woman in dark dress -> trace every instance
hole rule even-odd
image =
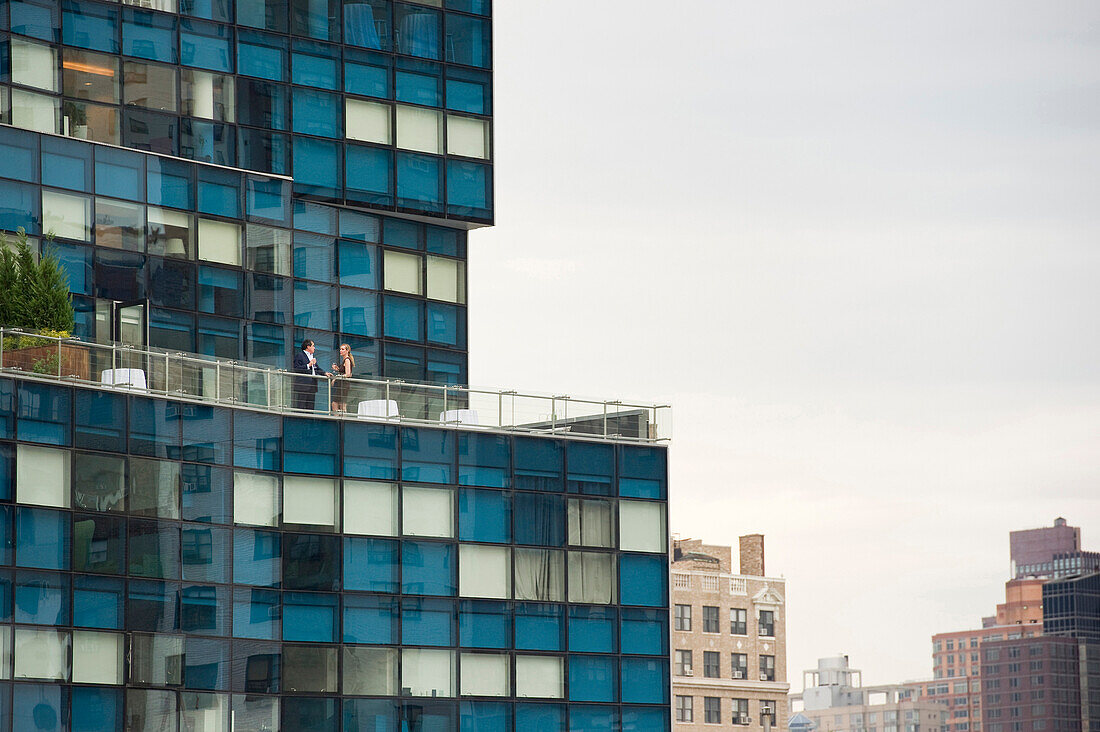
[[[355,363],[354,358],[351,353],[349,344],[345,343],[340,345],[339,363],[332,363],[332,372],[335,378],[332,391],[332,409],[334,413],[347,412],[347,401],[349,386],[347,379],[352,376]]]

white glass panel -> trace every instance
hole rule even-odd
[[[530,600],[559,601],[564,600],[564,561],[563,552],[541,549],[516,548],[514,552],[515,576],[514,594],[516,599]]]
[[[384,253],[384,281],[386,289],[418,295],[422,294],[421,281],[421,257],[417,255],[394,251],[387,249]]]
[[[124,4],[132,5],[144,8],[162,11],[172,13],[176,12],[176,0],[123,0]]]
[[[404,649],[402,653],[402,695],[454,697],[454,656],[452,650]]]
[[[68,656],[70,639],[68,633],[49,630],[37,630],[18,628],[15,632],[15,679],[27,678],[65,680],[68,676]]]
[[[393,649],[354,647],[345,647],[344,652],[343,683],[343,693],[353,695],[376,695],[391,696],[397,694],[397,651]]]
[[[11,38],[11,79],[14,83],[55,92],[58,91],[58,71],[57,50],[51,46],[24,41],[16,38]]]
[[[511,573],[510,550],[505,547],[494,547],[478,545],[461,544],[459,548],[460,552],[459,571],[459,592],[461,596],[470,597],[499,598],[508,599],[511,594]]]
[[[21,128],[46,133],[56,133],[58,124],[60,103],[58,98],[46,96],[16,89],[11,89],[11,114],[12,124]]]
[[[397,534],[397,489],[395,484],[361,481],[344,480],[344,533],[392,536]]]
[[[665,508],[661,503],[638,501],[622,500],[619,505],[620,523],[620,549],[628,551],[655,552],[666,552],[666,531]]]
[[[278,478],[274,476],[237,472],[234,476],[234,521],[238,523],[265,526],[276,526],[279,512],[278,489]]]
[[[235,118],[235,102],[233,77],[190,69],[181,69],[181,90],[182,112],[186,115],[222,121],[233,122]]]
[[[65,508],[70,507],[70,453],[66,450],[30,446],[20,444],[17,453],[17,473],[16,496],[19,503]]]
[[[438,154],[442,152],[442,125],[443,117],[442,113],[437,111],[398,105],[397,110],[397,144],[398,148]]]
[[[52,233],[55,237],[89,241],[90,234],[91,203],[87,198],[43,190],[42,196],[43,218],[43,230],[48,233]]]
[[[12,641],[12,627],[2,627],[0,630],[0,679],[6,679],[10,678],[11,670]]]
[[[230,728],[229,719],[230,715],[229,694],[184,692],[180,696],[180,716],[182,732],[228,732]]]
[[[610,501],[590,499],[570,499],[568,509],[568,521],[569,541],[570,545],[601,547],[613,547],[612,510]]]
[[[476,654],[462,654],[461,659],[461,694],[465,696],[509,696],[510,679],[509,658],[504,655]]]
[[[453,510],[453,491],[445,488],[430,488],[403,486],[402,514],[403,534],[413,536],[452,537],[454,517]]]
[[[283,523],[306,524],[324,526],[335,526],[336,516],[335,481],[331,479],[315,478],[286,475],[283,479]]]
[[[563,698],[563,667],[562,658],[549,656],[532,656],[516,655],[516,697]]]
[[[447,142],[448,154],[485,159],[488,158],[488,123],[484,120],[448,115],[447,120],[447,130],[448,138]]]
[[[386,104],[359,100],[348,98],[346,102],[346,137],[350,139],[359,140],[387,145],[391,143],[391,107]]]
[[[432,299],[440,300],[457,303],[465,303],[464,263],[458,260],[427,256],[427,296]]]
[[[615,596],[614,587],[615,583],[614,556],[610,554],[602,554],[587,552],[569,552],[569,602],[608,604],[614,602]]]
[[[198,253],[200,259],[234,265],[240,265],[241,253],[241,230],[239,225],[218,221],[199,219],[198,228]]]
[[[117,685],[123,683],[123,634],[76,630],[73,635],[73,665],[72,682],[79,683],[110,684]]]

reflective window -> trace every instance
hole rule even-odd
[[[175,67],[132,61],[124,62],[123,76],[124,104],[140,106],[149,109],[172,112],[176,111],[176,71]]]

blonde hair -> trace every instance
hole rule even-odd
[[[354,357],[351,352],[350,345],[346,343],[340,344],[340,349],[347,348],[347,356],[351,361],[353,370],[355,367],[355,361]],[[341,372],[343,369],[343,364],[341,361]]]

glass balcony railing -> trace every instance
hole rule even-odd
[[[207,403],[254,408],[276,413],[322,415],[336,418],[435,424],[576,437],[658,442],[671,439],[671,406],[650,403],[592,399],[507,390],[418,383],[392,379],[314,377],[258,364],[216,359],[196,354],[39,335],[25,330],[0,328],[0,372]],[[333,400],[346,404],[346,411],[330,410]]]

